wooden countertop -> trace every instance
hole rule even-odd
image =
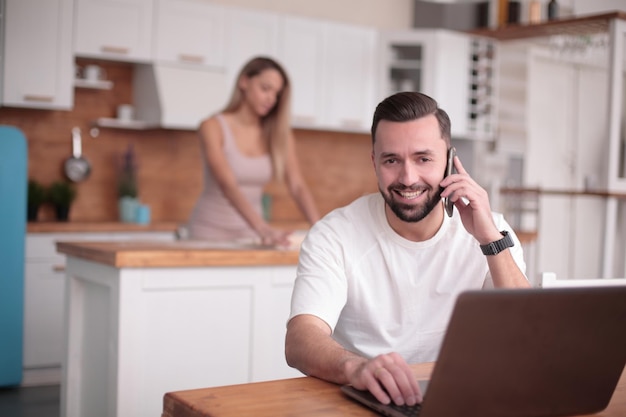
[[[177,229],[180,223],[172,222],[161,222],[144,225],[133,223],[111,222],[27,222],[27,233],[66,233],[83,232],[87,233],[112,232],[152,232],[156,231],[173,232]]]
[[[175,232],[178,227],[184,223],[171,221],[167,222],[155,222],[145,225],[133,223],[113,222],[75,222],[27,222],[27,233],[66,233],[83,232],[87,233],[92,232],[156,232],[160,231],[169,232]],[[305,221],[277,221],[271,223],[272,226],[284,230],[300,230],[307,229],[311,226]]]
[[[185,240],[169,242],[124,241],[118,242],[58,242],[56,247],[58,252],[71,256],[121,268],[132,267],[194,267],[217,266],[256,266],[279,265],[295,265],[298,261],[298,248],[278,249],[252,244],[216,243],[200,241]]]

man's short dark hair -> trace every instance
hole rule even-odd
[[[378,125],[381,120],[385,120],[395,122],[404,122],[418,119],[431,114],[435,116],[439,124],[441,135],[449,148],[451,133],[451,123],[449,117],[445,111],[438,107],[438,103],[432,98],[424,94],[417,92],[399,92],[388,97],[378,104],[374,113],[371,130],[372,144],[375,144],[375,136]]]

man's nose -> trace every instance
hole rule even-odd
[[[419,171],[415,165],[411,163],[407,162],[402,164],[399,174],[398,180],[404,185],[409,186],[415,183],[417,183],[420,177]]]

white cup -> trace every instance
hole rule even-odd
[[[83,70],[84,78],[89,81],[96,81],[104,79],[104,71],[100,66],[96,65],[86,65]]]
[[[122,104],[117,107],[117,116],[118,120],[128,122],[128,121],[132,121],[134,117],[134,108],[132,105],[128,104]]]

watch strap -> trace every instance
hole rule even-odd
[[[480,245],[481,250],[484,255],[495,255],[501,252],[505,249],[514,246],[514,243],[508,231],[501,231],[502,238],[493,242],[491,242],[485,245]]]

